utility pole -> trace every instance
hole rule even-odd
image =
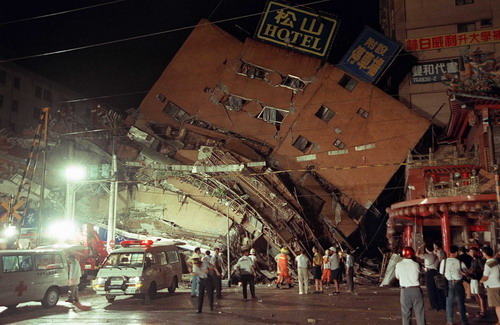
[[[115,149],[115,141],[116,137],[113,135],[112,146],[112,157],[111,172],[110,189],[108,211],[108,219],[107,242],[107,246],[108,250],[112,249],[114,245],[116,224],[117,200],[118,193],[117,170],[117,159]]]
[[[43,213],[45,190],[46,163],[47,158],[48,138],[48,127],[49,113],[50,107],[41,108],[44,115],[43,138],[42,161],[41,181],[39,203],[39,221],[38,219],[39,225],[39,242],[41,242],[43,237]],[[25,203],[28,204],[28,202]]]

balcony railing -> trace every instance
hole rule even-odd
[[[465,179],[445,181],[446,182],[432,183],[432,178],[427,187],[427,197],[442,197],[464,195],[472,195],[480,193],[480,182],[478,177],[470,177],[472,178]]]
[[[420,168],[428,166],[460,165],[479,165],[479,152],[476,146],[473,151],[468,152],[460,151],[455,147],[454,151],[451,153],[443,156],[439,155],[439,158],[436,158],[436,154],[430,150],[429,154],[415,155],[409,154],[407,160],[408,168]]]

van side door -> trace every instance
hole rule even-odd
[[[169,286],[171,277],[170,275],[168,262],[166,252],[162,251],[157,253],[158,260],[159,264],[160,273],[161,281],[161,288],[165,288]]]
[[[167,257],[169,264],[169,268],[170,276],[173,280],[174,275],[175,277],[176,275],[179,282],[182,280],[182,268],[179,256],[177,249],[173,249],[175,250],[171,250],[167,251]]]

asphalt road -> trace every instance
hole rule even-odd
[[[256,288],[258,300],[242,302],[241,288],[237,287],[225,289],[223,299],[217,302],[213,311],[209,310],[207,301],[202,314],[195,314],[196,299],[191,298],[187,288],[181,288],[174,294],[160,291],[157,298],[148,303],[134,297],[118,298],[110,305],[103,296],[96,296],[89,287],[81,295],[82,304],[92,306],[91,311],[82,311],[61,299],[57,306],[51,309],[44,309],[38,302],[20,304],[16,310],[10,310],[0,307],[0,324],[119,324],[123,325],[134,324],[281,324],[401,324],[399,301],[399,289],[364,285],[357,287],[357,296],[341,292],[339,296],[330,296],[331,287],[323,294],[298,295],[297,288],[279,290],[269,286],[260,285]],[[472,302],[467,304],[471,324],[488,324],[495,323],[494,311],[489,309],[487,319],[476,320],[473,316],[478,310]],[[426,311],[427,324],[444,324],[446,320],[444,312],[434,312]],[[456,321],[460,321],[457,314]]]

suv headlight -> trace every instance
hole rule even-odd
[[[96,284],[101,285],[105,284],[106,280],[106,278],[102,277],[98,277],[96,280]]]
[[[131,277],[128,279],[128,283],[133,284],[139,284],[143,282],[143,277],[135,276],[137,277]]]

